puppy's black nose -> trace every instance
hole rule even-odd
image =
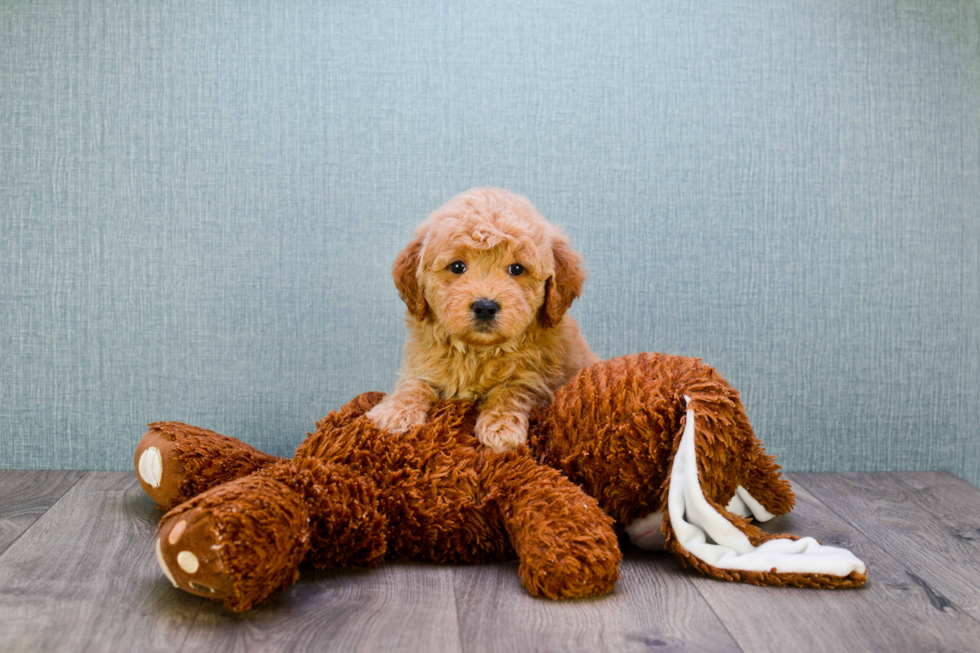
[[[488,299],[478,299],[471,304],[471,309],[476,319],[486,322],[493,320],[500,308],[499,304],[496,301]]]

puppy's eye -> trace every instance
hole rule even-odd
[[[520,276],[525,270],[524,266],[514,263],[516,264],[511,264],[508,268],[508,273],[514,276]]]
[[[449,269],[455,274],[461,274],[466,271],[466,266],[463,261],[457,260],[449,265]]]

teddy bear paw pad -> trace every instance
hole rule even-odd
[[[134,462],[139,483],[148,496],[162,506],[171,507],[176,504],[181,492],[181,486],[184,479],[183,465],[179,459],[175,441],[163,431],[152,429],[143,436],[134,454]]]
[[[201,508],[195,508],[171,518],[161,526],[157,539],[157,557],[163,571],[174,586],[197,595],[218,599],[230,596],[233,591],[233,580],[229,575],[220,555],[220,544],[215,536],[209,511]]]
[[[155,447],[150,447],[143,451],[139,458],[138,467],[139,476],[149,485],[154,488],[159,488],[162,476],[162,458],[159,449]]]

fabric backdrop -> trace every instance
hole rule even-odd
[[[389,275],[391,262],[417,222],[449,197],[471,186],[494,184],[529,196],[547,218],[564,226],[588,263],[591,278],[573,311],[600,357],[650,350],[703,357],[739,388],[758,433],[789,471],[945,469],[980,482],[980,32],[977,1],[863,0],[703,0],[696,2],[375,2],[65,0],[2,4],[0,23],[0,467],[125,469],[148,420],[182,420],[240,437],[273,454],[289,454],[323,414],[361,391],[391,388],[401,358],[403,309]]]

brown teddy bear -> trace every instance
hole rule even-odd
[[[139,480],[148,495],[170,511],[161,519],[156,546],[161,568],[175,586],[243,611],[295,583],[302,560],[319,567],[378,564],[383,558],[472,563],[518,557],[521,580],[531,594],[555,599],[608,593],[618,578],[618,527],[642,548],[665,547],[702,572],[720,578],[766,585],[853,587],[866,581],[864,565],[848,551],[820,545],[814,539],[764,533],[744,518],[766,519],[791,510],[794,493],[752,432],[737,392],[698,359],[643,353],[601,362],[584,369],[531,415],[528,442],[515,451],[496,453],[480,445],[473,434],[477,410],[472,401],[441,401],[434,406],[426,423],[401,436],[378,430],[364,414],[384,398],[381,393],[365,393],[323,419],[289,460],[269,456],[233,438],[176,422],[154,422],[134,453]]]

